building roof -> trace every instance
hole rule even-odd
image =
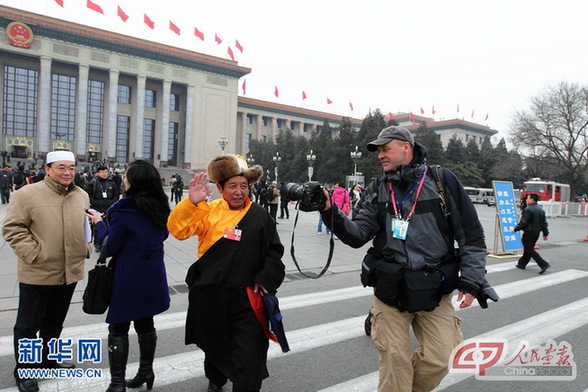
[[[0,25],[4,30],[11,21],[18,21],[29,24],[35,35],[64,41],[86,46],[171,64],[232,77],[239,78],[251,72],[250,68],[239,66],[236,61],[220,58],[133,37],[74,23],[0,5]]]

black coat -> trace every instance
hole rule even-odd
[[[207,359],[211,362],[237,386],[250,390],[260,390],[262,380],[268,376],[266,365],[268,342],[249,302],[245,287],[258,283],[271,292],[275,292],[284,279],[285,268],[281,260],[284,248],[280,241],[275,224],[265,209],[253,203],[249,210],[238,224],[238,228],[242,230],[242,240],[236,241],[222,238],[207,250],[205,254],[190,267],[186,280],[190,288],[186,327],[186,344],[196,343],[205,353]]]

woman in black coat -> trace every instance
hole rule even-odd
[[[154,380],[153,363],[157,337],[152,316],[163,312],[169,308],[170,302],[164,259],[163,243],[168,236],[166,224],[170,211],[167,197],[163,189],[159,171],[150,163],[143,160],[136,160],[129,165],[123,180],[126,196],[111,206],[107,212],[108,227],[99,214],[92,210],[88,215],[99,229],[100,243],[107,236],[107,255],[112,256],[115,262],[112,298],[106,320],[109,325],[109,334],[108,339],[111,382],[107,392],[125,391],[126,386],[136,388],[146,383],[147,389],[151,390]],[[128,354],[128,334],[131,320],[137,333],[140,347],[140,365],[137,376],[125,383],[125,373]]]

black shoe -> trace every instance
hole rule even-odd
[[[516,267],[523,270],[526,268],[523,266],[518,265],[520,264],[516,264]]]
[[[540,274],[544,274],[547,269],[550,268],[550,264],[546,264],[546,265],[542,267],[539,273]]]
[[[38,392],[39,390],[38,384],[36,379],[19,379],[15,381],[19,392]]]

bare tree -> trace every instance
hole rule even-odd
[[[511,127],[512,142],[522,155],[533,159],[526,160],[527,165],[538,162],[549,165],[557,170],[558,176],[555,180],[569,183],[572,189],[572,196],[575,191],[586,187],[586,173],[588,169],[588,89],[573,83],[562,82],[554,87],[547,87],[543,95],[531,98],[529,111],[520,111],[515,113]],[[530,172],[537,172],[536,168],[531,168]]]

